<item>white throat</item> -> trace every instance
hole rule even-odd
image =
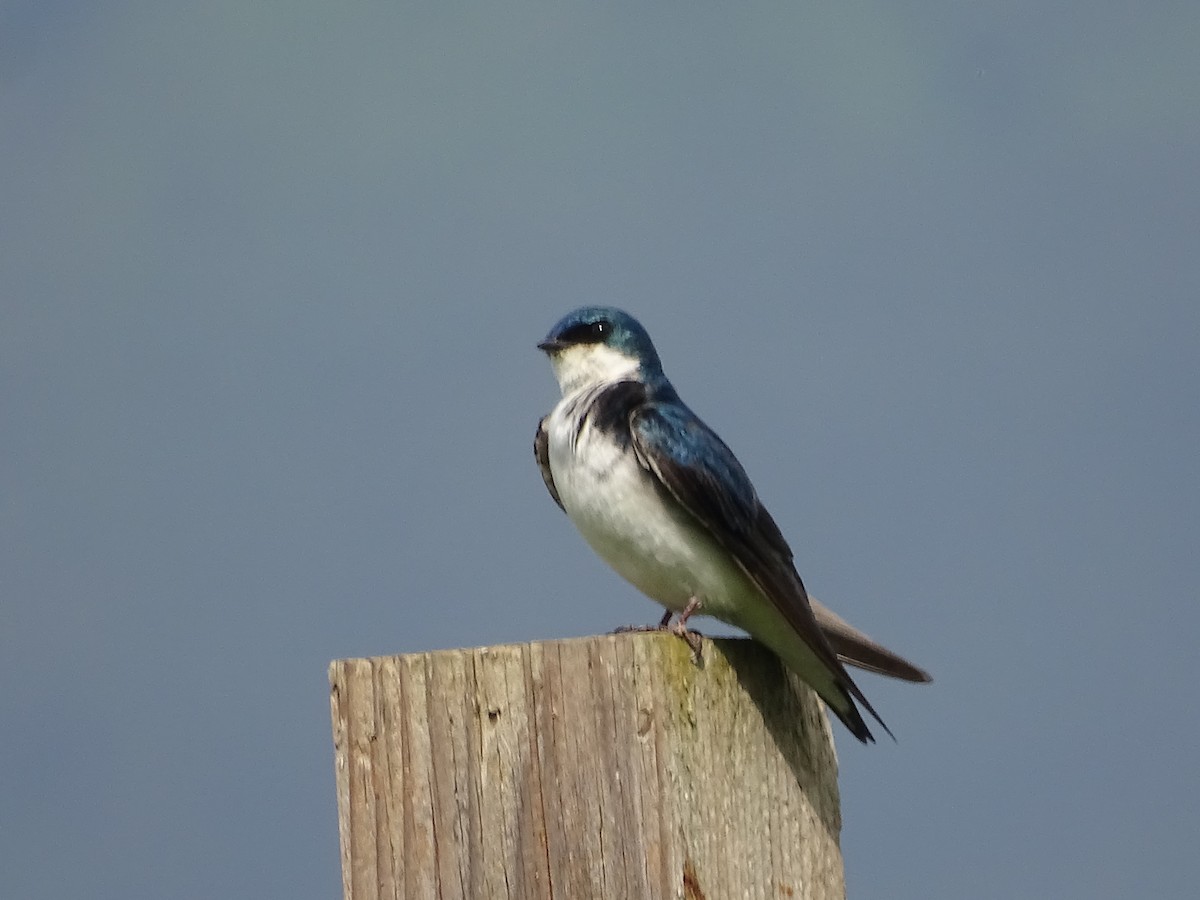
[[[550,356],[554,373],[564,397],[583,389],[636,376],[640,365],[639,360],[603,344],[582,344],[571,346]]]

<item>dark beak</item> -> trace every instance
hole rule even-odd
[[[567,345],[561,341],[554,339],[547,339],[538,343],[537,347],[544,352],[551,354],[564,349]]]

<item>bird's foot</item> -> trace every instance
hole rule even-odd
[[[663,631],[669,630],[686,642],[692,650],[696,663],[700,664],[703,639],[703,634],[687,627],[687,620],[700,609],[701,603],[698,598],[692,597],[673,625],[670,624],[673,615],[672,611],[667,610],[657,625],[627,625],[616,628],[613,633],[639,633]]]
[[[703,639],[703,634],[687,627],[687,620],[701,608],[701,602],[697,597],[692,597],[679,616],[672,629],[676,635],[683,639],[691,648],[696,663],[700,664]],[[670,612],[662,621],[661,627],[666,628],[670,618]]]
[[[666,630],[673,614],[669,609],[657,625],[630,625],[620,626],[614,630],[613,634],[637,632],[652,632]]]

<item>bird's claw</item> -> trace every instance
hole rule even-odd
[[[687,620],[701,608],[701,601],[696,597],[692,597],[678,617],[673,628],[674,633],[685,641],[692,650],[695,664],[699,665],[701,661],[701,654],[703,643],[703,634],[687,627]],[[669,611],[662,621],[662,627],[665,628],[670,618]]]
[[[630,625],[620,626],[613,631],[614,634],[627,633],[637,633],[652,632],[666,630],[673,614],[670,610],[667,610],[660,621],[657,625]]]
[[[700,664],[704,635],[698,631],[691,629],[687,626],[687,619],[700,608],[701,604],[699,600],[693,597],[689,601],[672,627],[672,611],[668,610],[657,625],[630,625],[620,626],[613,630],[612,634],[633,633],[643,633],[669,630],[686,642],[692,650],[696,664]]]
[[[686,642],[692,651],[695,663],[698,665],[701,661],[703,641],[703,635],[699,632],[687,627],[681,620],[672,629],[675,634]]]
[[[662,630],[661,626],[655,625],[634,625],[630,624],[617,627],[612,632],[613,634],[636,633],[655,632]]]

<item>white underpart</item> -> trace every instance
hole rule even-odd
[[[843,708],[847,702],[830,673],[723,547],[678,504],[664,501],[652,475],[641,466],[632,449],[623,449],[606,434],[586,425],[579,432],[578,423],[599,392],[614,381],[637,377],[637,361],[603,345],[574,346],[550,357],[564,396],[547,418],[550,469],[564,509],[591,548],[626,580],[668,609],[680,613],[693,596],[702,602],[700,612],[739,627],[766,643],[829,702]]]
[[[586,406],[594,390],[585,389],[561,402],[548,421],[550,466],[565,510],[593,550],[636,587],[669,609],[680,613],[693,595],[701,600],[703,613],[726,618],[731,593],[743,591],[749,586],[744,575],[706,533],[697,528],[683,510],[664,503],[632,452],[625,452],[604,434],[586,425],[575,443],[576,411]]]
[[[604,344],[581,344],[571,346],[550,356],[556,378],[565,397],[589,386],[604,384],[635,377],[639,367],[638,360]]]

